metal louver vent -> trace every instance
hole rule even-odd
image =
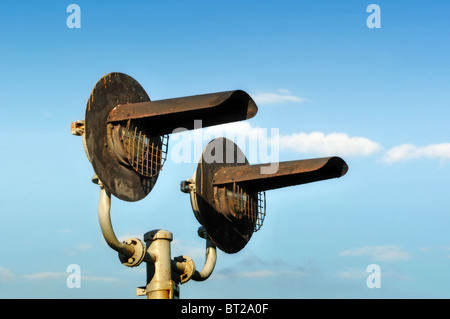
[[[259,230],[263,224],[266,213],[266,201],[265,192],[248,193],[235,183],[234,182],[232,190],[227,190],[227,198],[230,205],[233,217],[237,219],[249,222],[252,225],[254,233]]]
[[[144,131],[140,129],[128,120],[126,128],[123,131],[123,139],[124,147],[129,163],[135,171],[144,176],[149,177],[157,176],[161,170],[166,160],[169,136],[165,135],[153,137]]]

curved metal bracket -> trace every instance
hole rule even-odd
[[[196,271],[193,276],[192,279],[196,281],[203,281],[209,278],[213,271],[214,270],[217,258],[217,253],[215,244],[212,242],[209,236],[204,229],[204,227],[200,227],[199,232],[199,236],[201,231],[203,231],[205,235],[206,243],[205,263],[203,268],[200,272]]]
[[[153,262],[153,258],[146,252],[145,246],[142,241],[136,238],[127,239],[125,242],[121,242],[117,239],[112,226],[110,214],[111,202],[111,194],[105,188],[97,176],[94,176],[92,181],[100,186],[100,195],[98,209],[98,215],[100,227],[104,238],[107,244],[113,249],[119,253],[119,259],[125,266],[132,267],[137,267],[144,259],[148,262]]]
[[[206,239],[205,263],[201,271],[195,270],[195,264],[193,268],[190,264],[190,258],[183,256],[176,258],[172,261],[172,270],[180,274],[183,279],[184,276],[184,280],[180,283],[184,283],[191,279],[195,281],[203,281],[209,278],[213,271],[217,260],[217,253],[215,244],[211,240],[204,227],[202,226],[198,228],[198,233],[200,237]]]
[[[133,247],[135,252],[134,252],[133,256],[129,257],[119,253],[119,258],[123,265],[127,266],[128,267],[135,267],[140,265],[144,259],[144,258],[146,254],[146,249],[145,245],[140,239],[136,238],[130,238],[126,240],[125,239],[124,243]]]

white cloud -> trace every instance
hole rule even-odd
[[[369,275],[368,274],[365,270],[361,269],[354,268],[350,268],[348,269],[343,271],[339,271],[337,272],[337,276],[341,278],[354,279],[365,278]]]
[[[349,268],[341,271],[337,271],[336,275],[338,278],[349,279],[354,279],[358,280],[363,279],[367,279],[370,274],[371,276],[372,272],[369,272],[365,269],[353,268]],[[395,278],[401,280],[406,280],[410,281],[414,279],[413,278],[403,275],[391,270],[385,271],[383,268],[383,272],[382,274],[383,278]]]
[[[309,133],[302,132],[285,135],[281,134],[278,128],[270,129],[258,127],[254,127],[248,122],[243,121],[210,127],[204,130],[204,136],[213,137],[224,136],[238,142],[243,139],[249,141],[265,141],[260,145],[266,145],[275,149],[304,153],[316,154],[320,156],[341,156],[350,157],[369,156],[380,152],[383,148],[381,144],[365,137],[357,136],[351,136],[342,132],[335,132],[327,134],[318,131]],[[420,158],[424,158],[446,160],[450,160],[450,143],[442,143],[440,144],[431,144],[426,146],[420,147],[410,144],[404,144],[392,148],[387,151],[382,158],[383,162],[392,163]],[[276,142],[276,148],[274,148]]]
[[[272,104],[278,104],[282,103],[289,102],[301,103],[305,101],[305,99],[292,95],[291,95],[289,91],[280,88],[279,93],[261,93],[252,95],[253,100],[255,101],[257,105]]]
[[[212,278],[219,280],[226,280],[232,278],[257,278],[280,277],[291,277],[304,276],[308,275],[308,272],[301,270],[288,270],[276,269],[276,271],[268,269],[263,269],[251,271],[247,271],[237,270],[234,268],[226,268],[219,272],[216,272]]]
[[[279,134],[279,129],[268,129],[257,127],[253,127],[247,122],[238,122],[206,128],[204,135],[214,137],[223,136],[239,142],[244,137],[249,141],[265,141],[259,145],[275,146],[281,150],[287,150],[302,153],[310,153],[327,156],[369,156],[381,150],[380,144],[364,137],[350,136],[345,133],[335,133],[325,134],[321,132],[303,133],[296,133],[288,135]]]
[[[266,269],[264,270],[252,271],[244,272],[240,273],[240,277],[269,277],[276,276],[280,275],[271,270]]]
[[[372,261],[383,262],[392,262],[410,259],[410,254],[401,247],[393,245],[387,246],[366,246],[354,249],[346,250],[338,254],[341,256],[352,256],[356,257],[361,256],[366,256],[371,257]]]
[[[25,279],[32,280],[39,280],[60,279],[65,279],[71,274],[68,272],[38,272],[40,273],[36,273],[23,275],[21,277]],[[87,275],[83,275],[82,273],[81,278],[81,280],[85,281],[98,282],[117,282],[118,280],[119,279],[108,277],[93,276]]]
[[[311,132],[301,132],[290,134],[283,134],[278,127],[270,128],[254,127],[247,121],[241,121],[204,128],[199,130],[185,132],[174,138],[176,146],[172,146],[171,152],[172,159],[176,162],[192,163],[197,161],[206,143],[217,137],[225,137],[235,142],[243,150],[250,162],[272,162],[277,160],[279,151],[292,151],[298,153],[322,156],[363,157],[380,153],[383,149],[381,144],[366,137],[358,136],[351,136],[343,132],[324,133],[319,131]],[[450,143],[442,143],[418,147],[412,144],[404,144],[392,148],[380,155],[382,162],[393,163],[419,158],[425,158],[445,160],[450,160]],[[184,151],[174,151],[175,147]],[[192,145],[194,145],[194,152],[192,152]]]
[[[66,272],[39,272],[41,273],[37,273],[22,275],[23,278],[33,280],[43,280],[59,278],[68,278],[66,277],[70,274]]]
[[[440,144],[431,144],[426,146],[418,147],[412,144],[403,144],[392,148],[388,150],[382,160],[387,163],[392,163],[410,160],[415,159],[424,158],[446,160],[450,160],[450,143],[442,143]]]
[[[310,133],[297,133],[290,135],[280,135],[280,149],[290,150],[302,153],[313,153],[323,155],[358,156],[368,156],[378,152],[381,148],[380,144],[364,137],[352,137],[344,133],[335,133],[325,134],[321,132],[314,132]]]
[[[82,275],[81,280],[95,282],[119,282],[119,279],[110,277],[91,276],[87,275]]]
[[[1,267],[0,268],[0,283],[3,283],[8,282],[14,280],[15,276],[15,275],[11,270]]]

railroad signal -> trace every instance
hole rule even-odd
[[[206,240],[205,264],[201,270],[197,270],[192,259],[186,256],[171,258],[170,244],[173,235],[169,231],[157,229],[146,233],[143,240],[133,237],[120,243],[114,233],[110,218],[111,194],[124,201],[138,201],[148,195],[154,186],[167,157],[169,135],[173,132],[196,129],[195,120],[201,120],[204,127],[249,119],[256,115],[259,108],[248,94],[240,90],[153,101],[137,81],[124,73],[110,73],[99,80],[90,94],[84,120],[72,123],[72,134],[82,136],[85,152],[95,171],[93,181],[101,187],[98,211],[100,227],[107,244],[118,252],[122,265],[135,268],[145,261],[147,265],[147,285],[137,289],[137,294],[157,299],[176,298],[179,292],[178,285],[190,280],[201,281],[208,279],[216,264],[216,246],[227,253],[235,253],[245,247],[254,232],[259,230],[263,224],[266,213],[266,191],[273,189],[308,183],[343,176],[348,170],[347,164],[340,157],[332,157],[276,163],[277,170],[272,172],[273,164],[250,165],[244,154],[234,142],[224,138],[214,139],[205,147],[192,179],[182,182],[182,191],[190,193],[192,209],[201,226],[198,231],[199,236]]]
[[[97,176],[108,191],[120,199],[127,201],[137,201],[142,199],[151,191],[166,160],[169,138],[169,134],[178,128],[195,129],[194,120],[201,120],[204,127],[248,119],[253,117],[257,112],[257,106],[250,96],[245,92],[240,90],[152,101],[139,83],[131,77],[122,73],[110,73],[99,80],[93,89],[88,100],[84,121],[79,121],[72,123],[72,134],[77,135],[82,135],[87,155]]]
[[[196,170],[191,180],[181,182],[181,190],[190,194],[192,208],[195,216],[199,223],[204,226],[211,239],[218,248],[227,253],[235,253],[241,250],[248,242],[254,233],[262,226],[266,213],[266,200],[265,191],[280,188],[340,177],[346,174],[348,167],[344,160],[338,157],[332,157],[293,161],[276,163],[278,168],[275,173],[264,170],[269,164],[250,165],[244,154],[233,141],[223,138],[218,138],[211,141],[204,149]]]

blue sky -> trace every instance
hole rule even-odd
[[[180,288],[182,298],[450,298],[450,241],[448,237],[450,197],[450,147],[448,123],[450,116],[450,37],[449,4],[443,1],[229,1],[225,2],[197,1],[73,1],[35,1],[2,2],[0,6],[0,83],[1,108],[0,207],[1,221],[0,298],[135,298],[135,287],[145,285],[145,265],[132,269],[121,266],[116,253],[105,244],[97,220],[98,187],[90,182],[94,170],[84,154],[81,139],[70,134],[70,123],[84,118],[86,103],[93,86],[105,73],[124,72],[142,84],[152,100],[238,89],[246,90],[258,103],[259,113],[251,120],[231,126],[232,131],[247,134],[279,129],[279,160],[292,160],[339,154],[350,165],[348,174],[339,179],[267,192],[267,215],[264,225],[243,250],[230,256],[219,251],[217,265],[211,277],[205,282],[188,282]],[[169,156],[154,190],[140,202],[126,203],[113,197],[111,214],[117,236],[140,236],[153,229],[162,228],[173,232],[172,256],[188,255],[202,268],[204,241],[197,236],[198,224],[190,208],[189,196],[179,191],[179,182],[192,176],[200,154],[192,154],[192,162],[176,163],[171,155],[176,141],[169,145]],[[381,7],[381,29],[368,29],[366,7],[373,2]],[[75,3],[81,7],[81,29],[69,29],[66,24],[68,4]],[[68,289],[66,266],[78,263],[82,273],[81,288]],[[381,288],[368,289],[366,267],[375,263],[381,268]]]

